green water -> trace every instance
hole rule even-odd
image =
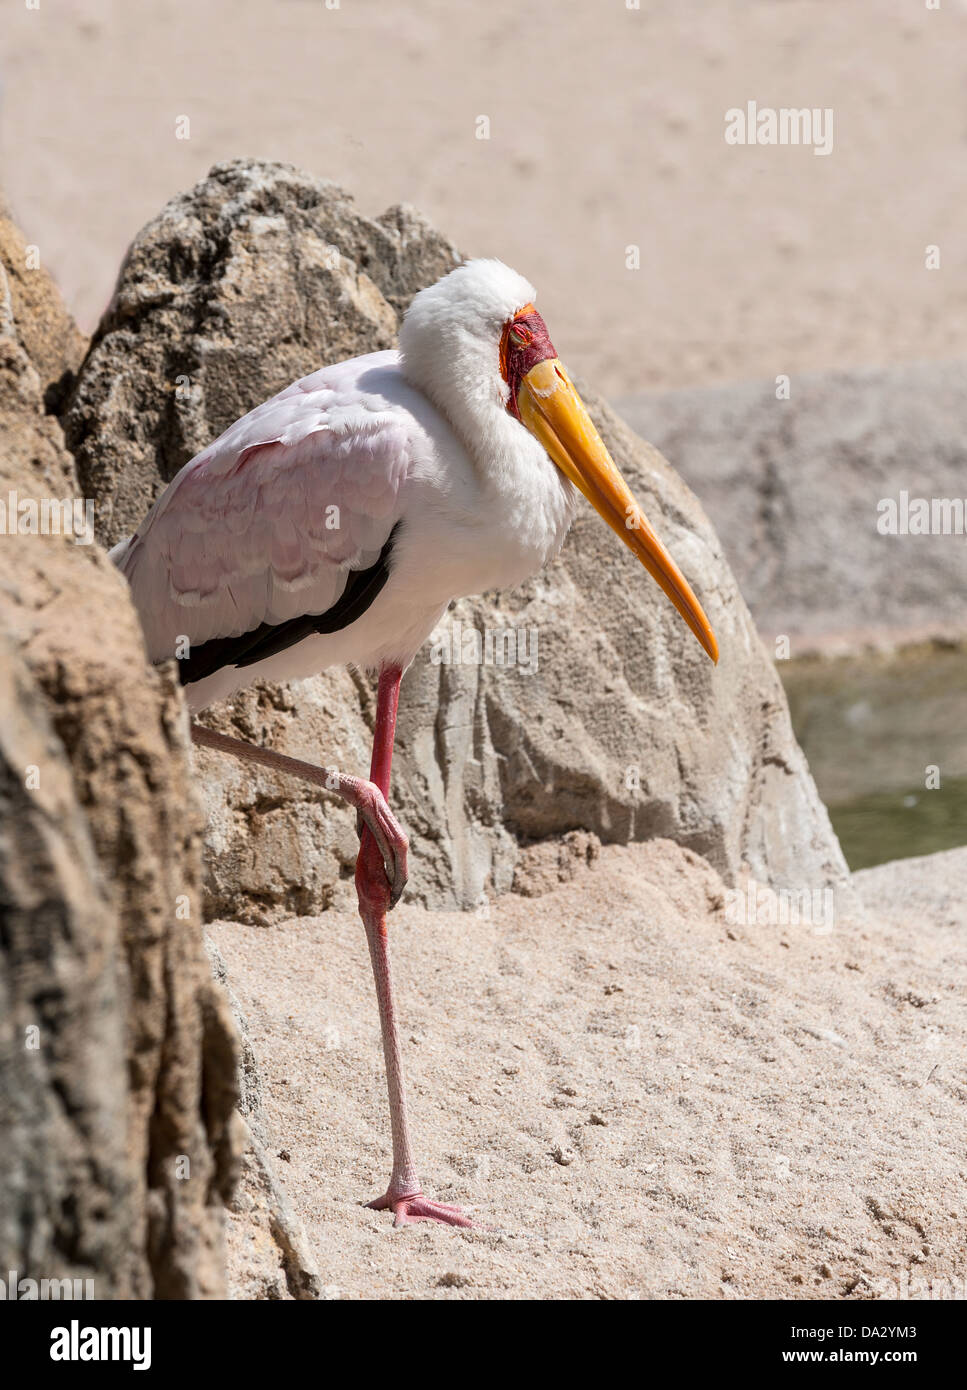
[[[939,791],[925,792],[921,787],[900,795],[894,792],[874,793],[830,808],[830,817],[851,869],[860,869],[893,859],[927,854],[967,844],[967,778],[954,778],[945,783]]]
[[[893,859],[926,854],[967,844],[967,650],[924,645],[892,656],[872,654],[848,659],[777,663],[789,698],[793,724],[851,868],[858,869]],[[926,782],[939,778],[939,787],[929,789]]]

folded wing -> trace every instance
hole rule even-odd
[[[132,538],[111,553],[129,581],[153,661],[175,655],[179,639],[187,638],[193,648],[222,639],[246,638],[242,645],[278,641],[284,629],[297,641],[293,620],[334,612],[351,615],[375,584],[385,582],[392,531],[400,516],[402,486],[411,462],[411,416],[384,396],[361,390],[343,365],[303,379],[240,419],[178,473]],[[360,362],[378,363],[384,354]]]

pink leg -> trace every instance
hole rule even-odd
[[[395,906],[407,882],[407,837],[389,809],[383,792],[371,782],[344,774],[335,769],[313,765],[266,748],[210,730],[194,722],[191,727],[192,741],[197,745],[226,753],[242,761],[249,762],[291,775],[336,794],[357,810],[359,821],[369,828],[379,848],[386,875],[391,885],[389,907]]]
[[[386,920],[391,894],[379,847],[366,826],[362,832],[355,877],[360,911],[368,940],[376,988],[387,1079],[394,1163],[387,1193],[367,1205],[377,1210],[392,1209],[397,1227],[422,1218],[464,1227],[472,1224],[459,1208],[430,1201],[423,1196],[410,1143],[400,1045],[394,1006]],[[370,780],[384,796],[388,797],[401,672],[399,667],[384,667],[380,674]]]

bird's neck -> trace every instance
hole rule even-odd
[[[538,548],[556,553],[572,520],[576,505],[576,491],[548,456],[541,444],[507,409],[507,389],[489,360],[468,360],[458,353],[442,368],[438,359],[430,365],[411,355],[403,359],[403,374],[424,393],[446,418],[474,466],[481,493],[480,502],[511,529],[533,536]]]

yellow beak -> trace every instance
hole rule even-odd
[[[593,424],[560,359],[547,359],[536,364],[521,380],[517,403],[522,423],[540,440],[552,460],[582,493],[631,550],[667,595],[714,663],[718,661],[718,646],[707,617],[684,576],[644,517]]]

